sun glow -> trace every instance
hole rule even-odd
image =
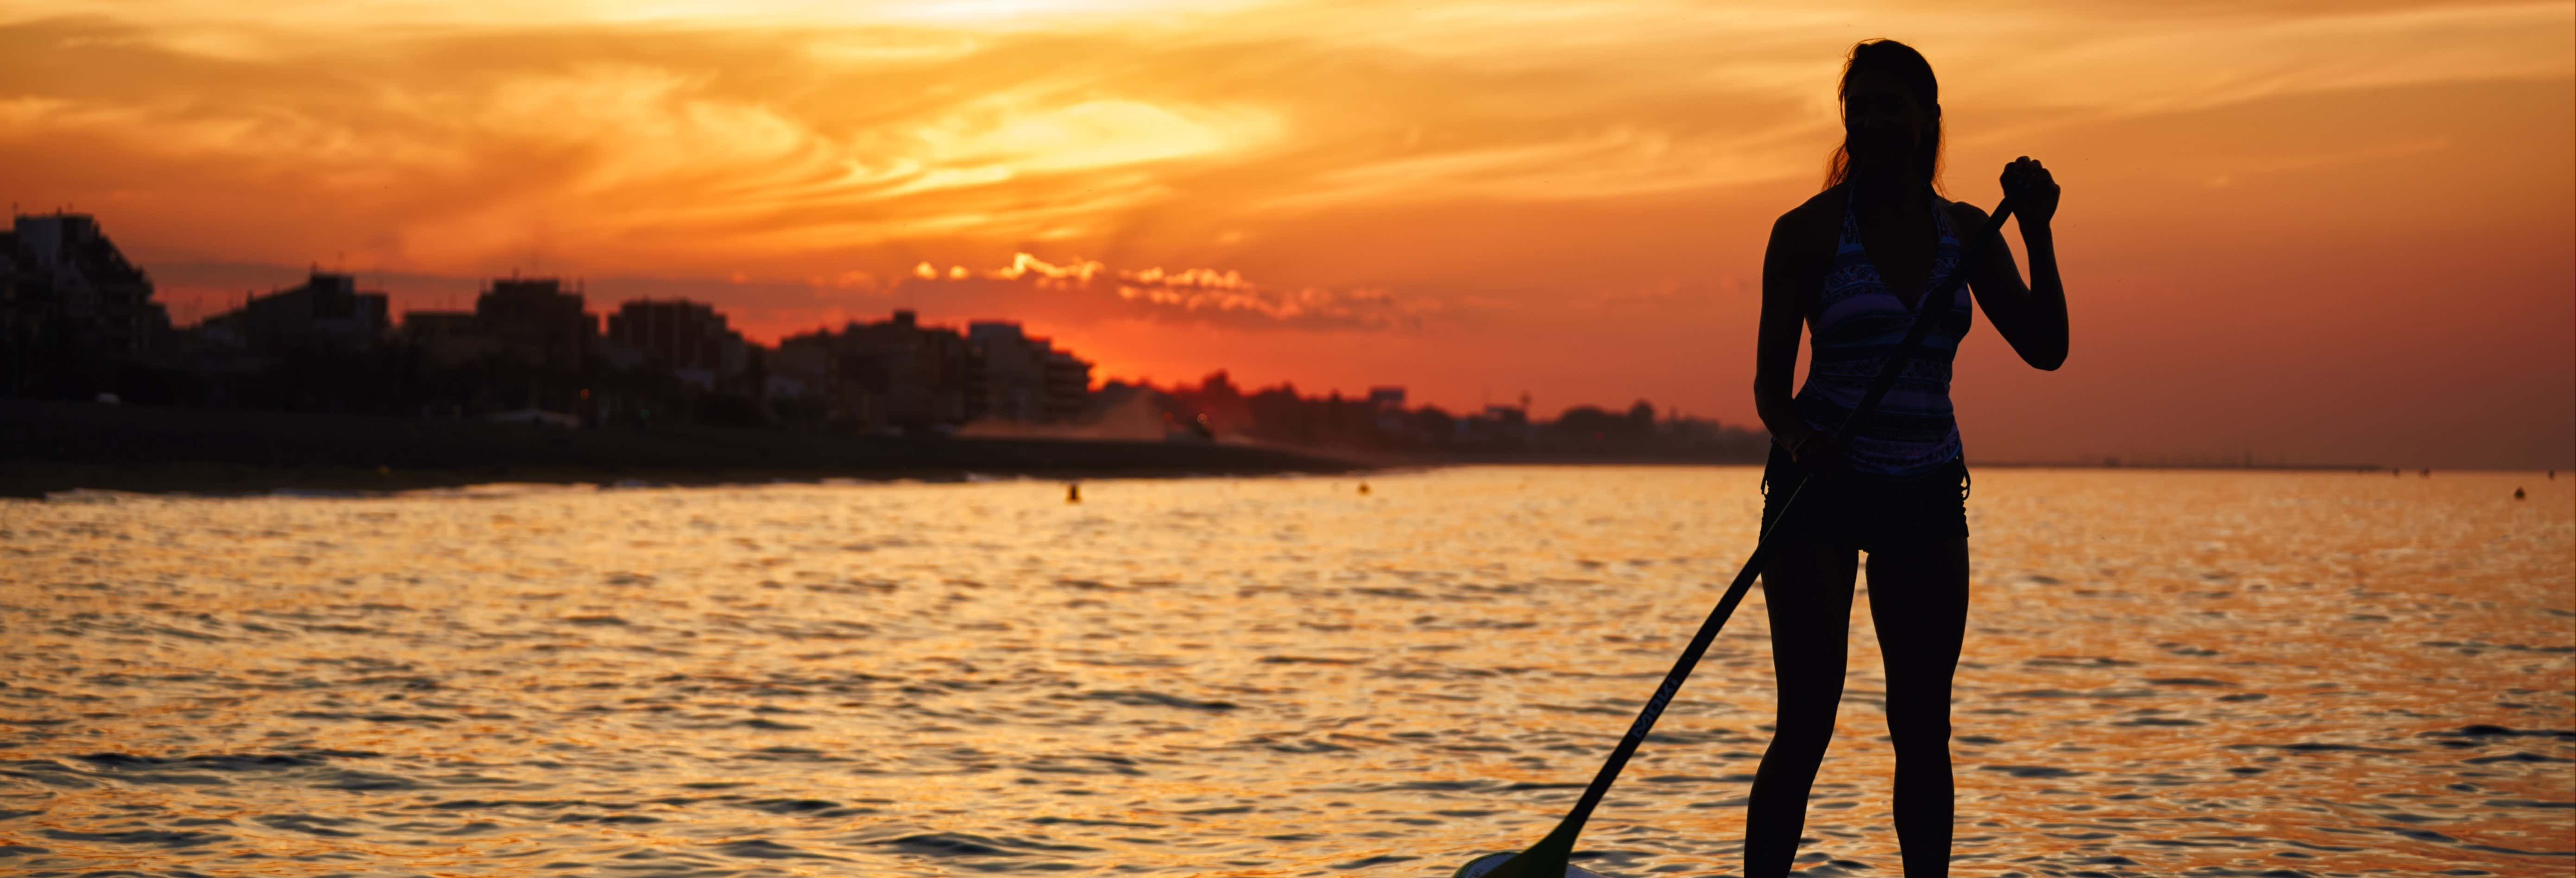
[[[399,307],[440,304],[516,268],[588,277],[604,302],[642,287],[712,299],[758,336],[908,306],[944,318],[1019,317],[1057,334],[1138,318],[1139,302],[1190,315],[1196,335],[1091,334],[1144,348],[1085,352],[1194,376],[1223,366],[1349,389],[1403,382],[1419,397],[1473,408],[1496,381],[1564,400],[1649,398],[1749,420],[1739,348],[1749,335],[1770,220],[1813,192],[1837,134],[1831,85],[1853,40],[1892,35],[1924,49],[1942,78],[1949,194],[1991,206],[1996,168],[2019,154],[2046,158],[2071,187],[2056,237],[2080,303],[2070,373],[2025,387],[2009,352],[1980,337],[1962,356],[1961,406],[1992,411],[1980,449],[2039,448],[2030,394],[2082,416],[2044,442],[2084,448],[2212,434],[2289,447],[2435,447],[2468,440],[2402,412],[2447,406],[2452,388],[2576,373],[2574,286],[2576,10],[2563,3],[2255,3],[2151,9],[2128,3],[1801,6],[1742,3],[1318,2],[604,3],[0,0],[0,185],[27,211],[67,206],[97,214],[172,300],[207,305],[292,283],[316,261],[384,275]],[[2549,378],[2533,397],[2484,402],[2480,422],[2576,444],[2576,379]],[[2223,312],[2226,326],[2294,325],[2323,308],[2354,325],[2283,341],[2237,338],[2177,360],[2121,334],[2218,338],[2187,315]],[[2246,427],[2215,412],[2263,409],[2287,395],[2347,414]],[[2436,371],[2350,353],[2375,346],[2466,351]],[[2484,317],[2458,317],[2442,290],[2478,289]],[[1040,286],[1088,263],[1085,297]],[[2140,419],[2190,387],[2195,415]]]

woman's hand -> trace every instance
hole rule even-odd
[[[1811,430],[1788,449],[1793,463],[1813,477],[1828,478],[1842,474],[1849,469],[1841,443],[1825,430]]]
[[[2060,189],[2040,162],[2023,155],[2007,165],[2001,175],[2000,181],[2006,197],[2013,202],[2013,212],[2025,226],[2045,226],[2053,216],[2059,201]]]

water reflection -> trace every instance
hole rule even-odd
[[[1531,841],[1567,806],[1751,546],[1758,515],[1753,468],[1489,468],[1350,479],[1091,480],[1073,505],[1058,482],[612,490],[505,485],[381,498],[197,499],[84,494],[0,508],[0,871],[232,875],[1153,873],[1183,875],[1443,874],[1472,854]],[[1971,502],[1976,589],[1955,712],[1959,875],[2565,874],[2575,861],[2576,507],[2566,482],[2466,473],[2419,481],[2329,474],[1990,471]],[[1756,589],[1591,825],[1585,865],[1611,875],[1732,872],[1750,775],[1768,738],[1770,662]],[[1812,798],[1805,875],[1895,873],[1877,647],[1856,631],[1847,709]]]

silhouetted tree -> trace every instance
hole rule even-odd
[[[1640,399],[1631,406],[1627,416],[1628,424],[1627,435],[1633,438],[1644,438],[1652,435],[1655,421],[1655,408],[1649,401]]]

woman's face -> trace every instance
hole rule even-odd
[[[1919,105],[1895,76],[1881,70],[1861,70],[1852,76],[1845,94],[1844,109],[1848,151],[1855,162],[1872,162],[1899,159],[1913,154],[1926,134],[1931,119],[1929,109]]]

